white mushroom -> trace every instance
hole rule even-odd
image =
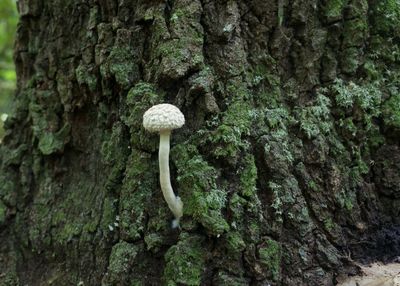
[[[183,204],[179,196],[175,196],[170,180],[169,162],[170,140],[171,131],[183,126],[185,122],[184,114],[175,106],[170,104],[160,104],[153,106],[144,113],[143,118],[143,125],[145,129],[151,132],[160,132],[159,158],[160,178],[160,184],[163,195],[170,209],[176,218],[173,222],[173,227],[179,226],[179,221],[183,214]]]

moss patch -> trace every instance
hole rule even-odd
[[[121,192],[120,205],[121,234],[125,240],[136,240],[140,238],[146,226],[145,224],[147,212],[152,208],[150,206],[152,201],[158,192],[159,188],[157,170],[158,170],[157,163],[149,154],[137,150],[133,150],[127,162],[127,166]]]
[[[120,285],[121,281],[128,283],[128,276],[132,270],[132,268],[135,263],[135,259],[139,251],[139,247],[135,245],[130,244],[124,241],[122,241],[113,246],[110,257],[109,264],[103,283],[106,283],[106,285]]]
[[[248,145],[243,137],[250,134],[252,122],[252,113],[253,107],[250,100],[250,91],[244,87],[242,83],[233,83],[227,87],[227,93],[231,96],[232,100],[228,103],[228,107],[226,111],[222,113],[222,118],[220,123],[216,130],[212,131],[209,137],[210,142],[214,145],[214,155],[218,158],[222,157],[234,163],[238,160],[239,151],[247,149]]]
[[[163,103],[164,94],[156,91],[155,87],[151,84],[144,82],[139,82],[134,87],[129,90],[126,100],[127,108],[122,118],[124,123],[130,128],[131,138],[131,147],[154,152],[158,147],[158,136],[145,131],[142,125],[143,115],[147,109],[156,104]]]
[[[280,274],[281,252],[281,247],[277,241],[271,239],[267,239],[258,249],[258,253],[261,264],[263,265],[268,277],[269,277],[274,281],[278,281]]]
[[[336,21],[342,18],[342,16],[343,10],[347,2],[347,0],[328,0],[326,3],[324,10],[324,13],[326,17],[328,22],[331,22]]]
[[[167,285],[177,285],[181,284],[188,285],[201,285],[201,275],[203,272],[205,265],[205,256],[207,252],[202,245],[205,238],[198,236],[190,236],[184,233],[180,237],[180,241],[169,249],[165,255],[166,266],[164,272],[164,279]]]
[[[177,168],[178,176],[177,178],[179,195],[182,199],[184,204],[184,214],[191,215],[204,226],[207,230],[213,234],[220,234],[229,228],[222,213],[222,209],[225,208],[226,200],[226,192],[218,188],[216,181],[217,175],[216,170],[207,163],[198,152],[197,148],[193,145],[183,144],[179,144],[172,149],[172,158]]]
[[[384,122],[387,127],[392,128],[398,132],[400,132],[400,93],[398,94],[394,94],[384,103],[383,108],[383,116]]]
[[[255,164],[255,160],[253,155],[249,154],[245,156],[244,161],[244,165],[240,178],[241,186],[242,190],[241,191],[242,195],[246,197],[250,197],[254,196],[257,189],[256,185],[257,181],[257,168]]]

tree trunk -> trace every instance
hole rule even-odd
[[[370,1],[364,0],[251,0],[208,1],[198,0],[136,1],[114,0],[72,0],[64,1],[18,0],[20,19],[15,47],[18,84],[13,113],[5,123],[7,130],[1,149],[0,204],[0,285],[333,285],[337,274],[355,267],[352,261],[387,260],[400,253],[400,112],[400,33],[400,3],[395,0]],[[186,116],[186,125],[172,134],[170,163],[172,185],[182,199],[185,208],[180,230],[170,228],[173,216],[163,198],[158,181],[158,136],[145,131],[142,126],[142,114],[151,106],[163,101],[177,105]]]

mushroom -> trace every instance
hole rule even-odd
[[[183,126],[185,122],[184,114],[175,106],[170,104],[159,104],[153,106],[144,113],[143,118],[143,125],[146,130],[152,132],[160,132],[159,156],[160,184],[164,198],[175,217],[172,227],[174,228],[179,226],[179,221],[183,214],[183,204],[179,196],[176,196],[171,185],[170,179],[169,162],[170,140],[171,131]]]

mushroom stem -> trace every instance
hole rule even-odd
[[[159,159],[160,177],[160,184],[162,191],[164,197],[170,209],[175,216],[175,220],[172,225],[175,227],[179,225],[179,220],[183,214],[183,204],[179,196],[175,196],[170,180],[169,160],[170,144],[170,138],[171,130],[162,130],[160,133]]]

